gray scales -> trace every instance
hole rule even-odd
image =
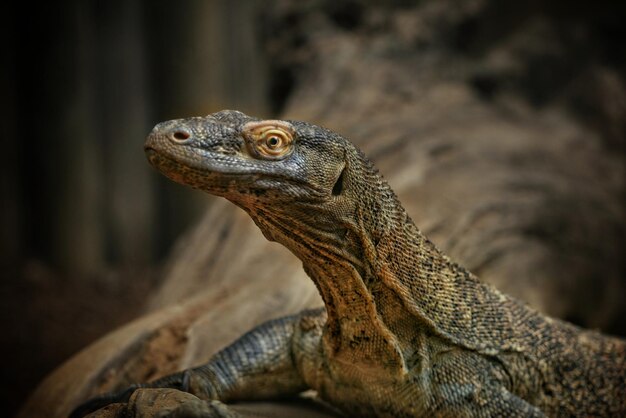
[[[126,416],[140,415],[141,404],[154,405],[156,400],[178,392],[180,399],[157,413],[161,417],[235,417],[239,415],[222,402],[278,398],[314,389],[322,399],[352,416],[405,417],[428,416],[626,416],[626,342],[546,316],[486,284],[448,258],[419,231],[372,163],[346,139],[327,129],[300,121],[260,120],[236,111],[224,111],[206,116],[158,123],[144,145],[151,164],[172,180],[223,197],[245,210],[269,240],[283,244],[300,259],[319,291],[326,307],[275,320],[253,329],[202,366],[89,400],[74,410],[72,417],[79,417],[112,403],[126,402]]]

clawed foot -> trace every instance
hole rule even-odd
[[[210,401],[204,401],[191,394],[172,389],[138,389],[131,397],[126,407],[127,416],[135,418],[239,418],[241,415],[233,411],[221,402],[216,400]]]
[[[71,412],[68,418],[81,418],[89,414],[93,417],[98,415],[91,414],[111,404],[130,404],[132,399],[135,397],[136,392],[150,388],[162,388],[163,390],[170,389],[180,393],[184,393],[189,391],[191,376],[191,371],[187,371],[164,377],[149,384],[134,384],[122,390],[108,393],[90,399],[80,405]]]
[[[165,388],[137,388],[129,397],[127,402],[122,404],[118,403],[119,407],[112,411],[108,408],[97,411],[89,415],[89,418],[108,418],[112,416],[121,416],[131,418],[238,418],[242,416],[228,407],[228,406],[217,400],[209,401],[202,400],[192,394],[175,389]]]
[[[109,393],[90,399],[77,407],[70,413],[69,418],[81,418],[108,405],[118,403],[124,403],[128,401],[133,393],[141,386],[137,385],[132,385],[127,388],[119,391]]]
[[[216,400],[210,401],[203,401],[198,399],[198,400],[189,401],[175,408],[161,411],[156,414],[154,418],[238,418],[242,416],[231,409],[226,405],[221,402]]]

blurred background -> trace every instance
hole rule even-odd
[[[10,417],[40,379],[72,354],[106,332],[159,305],[154,299],[177,292],[178,300],[196,289],[170,277],[180,251],[206,251],[179,240],[178,250],[168,257],[179,236],[197,222],[213,200],[160,178],[146,163],[142,147],[145,136],[157,122],[233,108],[261,117],[295,117],[330,126],[360,144],[388,177],[416,222],[446,250],[492,282],[552,314],[615,334],[626,335],[624,246],[625,240],[626,72],[626,8],[623,2],[597,1],[574,5],[569,1],[500,2],[496,0],[440,1],[283,0],[261,1],[64,0],[55,2],[21,3],[4,10],[3,36],[0,189],[0,310],[3,320],[2,407]],[[511,279],[510,271],[519,272],[524,279]]]

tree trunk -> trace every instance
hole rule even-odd
[[[112,264],[138,269],[147,265],[154,259],[154,245],[157,234],[155,183],[150,167],[140,163],[143,159],[143,136],[151,128],[149,118],[151,111],[148,87],[144,32],[143,4],[140,0],[124,1],[117,0],[99,4],[98,37],[99,51],[97,63],[101,76],[98,81],[101,112],[99,129],[104,155],[105,174],[104,209],[108,234],[105,238],[108,258]]]
[[[57,115],[58,119],[52,121],[46,136],[50,141],[44,145],[48,152],[45,162],[47,175],[55,181],[55,193],[48,206],[52,216],[47,216],[52,226],[52,250],[53,258],[63,270],[72,276],[87,277],[101,271],[104,263],[102,198],[103,185],[100,141],[95,128],[95,115],[98,110],[94,99],[96,86],[94,11],[91,3],[73,2],[65,28],[69,33],[54,46],[54,62],[62,65],[50,76],[59,77],[50,84],[56,89],[63,90],[65,99]],[[56,94],[47,95],[56,99]]]

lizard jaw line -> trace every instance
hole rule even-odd
[[[230,168],[226,165],[219,164],[207,169],[206,160],[220,161],[221,154],[208,151],[203,151],[205,159],[202,166],[189,161],[181,162],[178,158],[163,152],[158,149],[151,146],[145,146],[144,149],[150,164],[163,174],[175,181],[184,184],[197,188],[203,189],[207,186],[211,187],[207,183],[201,187],[197,185],[193,185],[183,180],[183,171],[194,172],[207,178],[214,177],[221,177],[225,180],[229,178],[242,180],[240,179],[248,177],[253,181],[261,177],[268,179],[280,179],[294,184],[298,184],[307,188],[315,194],[322,194],[322,192],[308,185],[304,185],[300,182],[295,182],[288,177],[262,171],[252,166],[247,166],[247,170],[243,171],[241,166]],[[173,165],[177,167],[184,167],[184,170],[176,171],[162,169],[169,165]]]

